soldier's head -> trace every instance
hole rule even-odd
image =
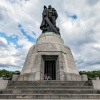
[[[50,10],[52,8],[50,4],[48,7]]]
[[[44,6],[44,10],[45,9],[48,7]]]
[[[55,8],[52,8],[53,11],[55,11]]]

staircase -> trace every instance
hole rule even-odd
[[[6,90],[0,90],[0,99],[100,99],[100,90],[94,90],[92,85],[88,82],[76,81],[55,81],[51,80],[53,81],[18,81],[20,82],[16,81],[9,81],[8,85]]]

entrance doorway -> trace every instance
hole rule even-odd
[[[56,80],[56,60],[45,60],[44,67],[44,75],[50,76],[51,81],[52,80]]]

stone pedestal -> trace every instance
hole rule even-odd
[[[96,89],[100,90],[100,80],[92,80],[92,84],[94,89]]]
[[[82,81],[88,81],[88,78],[86,74],[83,74],[81,75]]]
[[[12,77],[12,81],[18,81],[19,74],[18,76],[18,74],[14,74]]]
[[[30,49],[26,58],[25,62],[18,80],[21,81],[30,81],[43,80],[44,78],[44,69],[45,61],[48,60],[55,60],[56,64],[56,80],[71,81],[81,81],[81,78],[78,71],[76,66],[74,60],[73,56],[69,47],[64,45],[64,41],[63,40],[60,36],[55,34],[52,32],[47,32],[49,33],[42,34],[37,40],[36,45],[33,45]]]
[[[96,80],[100,80],[99,77],[95,77]]]
[[[3,77],[0,77],[0,80],[3,80]]]
[[[8,84],[8,80],[0,80],[0,90],[2,90],[6,89],[6,88]]]

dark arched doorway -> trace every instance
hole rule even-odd
[[[44,75],[47,75],[51,77],[51,80],[56,80],[56,60],[45,60],[44,65]]]

